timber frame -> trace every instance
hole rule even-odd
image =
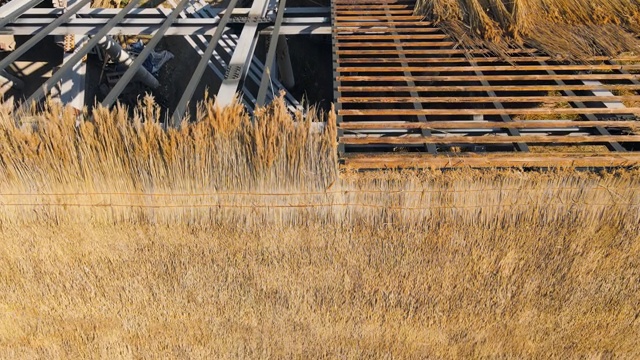
[[[616,59],[595,56],[582,63],[568,63],[530,48],[513,49],[504,56],[485,48],[463,49],[440,28],[413,14],[414,0],[332,0],[335,92],[341,161],[345,168],[360,169],[415,167],[449,168],[454,167],[609,167],[640,165],[640,80],[640,56],[621,56]]]

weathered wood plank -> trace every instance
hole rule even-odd
[[[612,115],[623,114],[640,114],[640,108],[632,107],[627,108],[616,109],[608,108],[535,108],[493,109],[489,108],[475,109],[426,109],[422,110],[408,109],[344,109],[339,111],[339,114],[345,116],[375,116],[398,115],[425,115],[429,116],[448,115],[497,115],[508,114],[531,115],[541,115],[556,114],[560,115],[579,114],[608,114]]]
[[[553,91],[572,90],[578,91],[595,90],[620,90],[627,91],[640,90],[640,85],[626,84],[604,84],[595,86],[589,85],[509,85],[503,86],[495,85],[485,86],[481,85],[465,86],[416,86],[412,87],[404,86],[342,86],[338,87],[338,91],[343,92],[406,92],[410,91],[431,92],[467,92],[493,90],[496,91],[521,92]]]
[[[438,33],[442,30],[435,28],[430,27],[418,28],[397,28],[389,27],[366,28],[354,27],[343,27],[335,26],[332,31],[336,33],[344,34],[349,33],[357,34],[380,33],[396,33],[394,32],[403,33]]]
[[[384,4],[404,4],[412,6],[416,3],[410,0],[334,0],[334,5],[363,5],[368,6],[374,9],[377,8],[377,5]]]
[[[363,5],[355,4],[347,5],[339,4],[335,4],[334,7],[337,11],[342,10],[354,10],[367,11],[372,9],[373,8],[369,5]],[[390,5],[386,5],[391,9],[410,9],[413,13],[414,6],[407,4],[392,4]]]
[[[483,71],[502,71],[506,72],[517,71],[544,71],[548,70],[563,71],[597,71],[632,70],[640,70],[640,65],[610,65],[606,64],[596,65],[563,65],[559,64],[546,66],[532,65],[494,66],[484,66],[480,65],[476,67],[472,66],[417,66],[397,67],[387,66],[383,67],[375,66],[342,66],[337,68],[337,72],[397,72],[405,70],[409,71],[428,72],[471,72],[476,70]],[[405,46],[414,46],[414,44],[425,44],[424,47],[433,46],[440,46],[440,44],[454,44],[451,42],[409,42],[402,45]],[[380,46],[375,43],[358,43],[357,46],[367,46],[371,47]],[[342,43],[340,47],[356,47],[349,43]],[[606,76],[611,74],[602,74]]]
[[[342,144],[349,145],[380,145],[384,144],[397,145],[443,144],[507,144],[520,142],[530,144],[534,143],[547,144],[595,144],[613,142],[640,142],[640,135],[598,135],[584,136],[580,135],[576,136],[546,135],[528,135],[512,136],[496,135],[474,136],[460,136],[456,135],[438,136],[434,136],[425,137],[421,136],[365,136],[351,137],[343,136],[339,140]]]
[[[417,75],[409,77],[405,76],[338,76],[337,78],[341,81],[381,82],[390,81],[405,81],[409,80],[418,81],[480,81],[480,79],[499,81],[542,81],[565,80],[636,80],[640,79],[640,74],[563,74],[545,75],[531,74],[509,75],[486,75],[482,77],[475,75],[444,75],[422,76]]]
[[[378,48],[395,47],[397,44],[390,42],[368,42],[364,43],[360,42],[342,42],[338,44],[338,48]],[[438,47],[453,46],[457,43],[453,42],[437,41],[430,42],[403,42],[402,46],[403,48],[412,47]],[[397,67],[393,68],[385,67],[379,69],[386,69],[383,71],[403,71],[403,68]],[[426,71],[424,70],[412,70],[415,69],[424,69],[422,68],[413,68],[406,66],[407,71]],[[368,69],[363,71],[371,72],[369,67],[357,67],[356,69]],[[349,71],[339,68],[337,69],[340,72]],[[358,71],[360,70],[353,70]]]
[[[491,50],[481,49],[470,50],[460,49],[431,49],[409,50],[341,50],[339,49],[335,51],[339,55],[380,55],[384,54],[389,55],[407,54],[428,55],[446,55],[459,54],[468,55],[472,54],[474,55],[491,54]],[[415,32],[423,32],[424,29],[388,28],[390,29],[374,29],[370,30],[366,29],[362,31],[369,32],[383,31],[392,32],[396,32],[400,33],[409,31],[406,30],[418,30]],[[536,50],[525,49],[520,50],[512,50],[508,53],[517,54],[534,53]],[[341,31],[343,30],[337,29],[335,31]]]
[[[366,28],[373,27],[385,27],[389,26],[398,27],[405,27],[414,28],[422,26],[427,27],[432,24],[429,22],[423,22],[421,23],[413,21],[400,21],[388,20],[386,21],[357,21],[359,22],[351,21],[339,21],[334,23],[334,27],[338,28],[351,27],[362,27]],[[400,30],[401,28],[397,28]]]
[[[547,120],[549,121],[515,121],[511,122],[483,121],[432,121],[424,123],[416,122],[344,122],[340,124],[339,128],[346,130],[395,130],[400,129],[404,130],[421,129],[425,128],[434,130],[439,129],[445,130],[456,129],[501,129],[508,128],[527,129],[550,128],[570,128],[574,127],[587,128],[599,126],[613,128],[640,129],[640,121],[616,121],[612,120],[594,121]]]
[[[488,56],[484,57],[473,58],[478,63],[536,63],[540,61],[551,61],[558,60],[548,56],[531,56],[505,57]],[[453,57],[449,56],[443,57],[433,57],[410,57],[405,60],[409,63],[469,63],[469,59],[465,57]],[[338,63],[342,64],[349,63],[365,63],[369,64],[388,63],[396,63],[400,62],[398,58],[381,58],[365,57],[363,58],[342,58],[338,59]],[[584,60],[594,62],[607,61],[608,57],[594,57]],[[428,35],[414,35],[406,34],[398,36],[441,36],[440,34]],[[633,60],[640,61],[640,57],[624,60],[629,61]],[[361,35],[363,36],[388,36],[386,35]],[[338,35],[347,37],[351,35]],[[354,36],[361,36],[359,35],[352,35]]]
[[[397,39],[420,40],[439,40],[448,38],[448,36],[444,34],[427,34],[423,35],[407,34],[397,35],[381,34],[379,35],[336,35],[336,39],[341,40],[393,40]]]
[[[374,21],[378,20],[383,23],[393,22],[395,25],[399,21],[404,23],[408,20],[413,20],[407,23],[414,25],[432,24],[428,22],[420,22],[425,17],[421,16],[410,15],[406,16],[400,15],[393,16],[389,18],[383,15],[375,16],[367,12],[365,16],[361,13],[357,16],[341,16],[340,12],[335,19],[337,25],[343,25],[342,22],[349,22],[353,20],[357,20],[366,24],[366,25],[371,24],[366,21]]]
[[[640,101],[640,95],[616,96],[525,96],[521,97],[509,96],[490,96],[478,97],[474,96],[466,97],[440,97],[438,96],[430,97],[340,97],[337,102],[344,103],[412,103],[416,102],[421,103],[488,103],[497,101],[507,103],[556,103],[580,101],[581,102],[600,102],[611,101],[615,102],[624,101]]]
[[[427,154],[405,153],[384,153],[380,154],[345,154],[341,159],[342,167],[355,170],[374,169],[419,168],[461,168],[465,167],[480,168],[494,167],[501,168],[519,167],[532,168],[547,168],[551,167],[572,168],[633,167],[640,166],[640,153],[575,153],[567,154],[493,153],[477,154],[471,153],[433,155]]]
[[[366,15],[383,15],[387,13],[394,15],[410,15],[415,12],[412,10],[390,10],[387,12],[383,10],[365,10]],[[340,10],[339,10],[336,10],[336,14],[339,16],[346,15],[351,15],[360,16],[363,14],[363,11]]]

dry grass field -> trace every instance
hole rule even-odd
[[[498,170],[406,171],[340,173],[335,156],[335,119],[329,115],[326,128],[311,132],[313,117],[292,119],[280,101],[261,112],[253,123],[239,106],[218,110],[210,100],[200,106],[195,123],[164,131],[158,121],[159,111],[150,98],[135,111],[97,109],[89,121],[77,121],[72,112],[52,102],[35,114],[16,114],[0,109],[0,358],[418,358],[639,358],[640,326],[640,171],[633,169],[604,172]]]
[[[542,225],[529,221],[491,226],[458,226],[453,222],[423,231],[392,228],[313,226],[247,230],[226,227],[158,226],[125,224],[3,226],[0,265],[0,358],[291,358],[474,358],[478,357],[535,358],[636,358],[640,355],[637,340],[640,335],[640,240],[637,227],[606,223],[584,224],[571,222]]]

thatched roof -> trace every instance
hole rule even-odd
[[[640,54],[640,0],[606,0],[602,1],[584,0],[417,0],[416,12],[437,23],[464,45],[469,47],[485,45],[498,50],[510,47],[532,46],[550,54],[574,60],[597,55],[614,56],[628,52]]]

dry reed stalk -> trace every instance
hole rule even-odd
[[[0,358],[14,359],[131,358],[393,358],[414,359],[437,358],[639,358],[640,239],[637,227],[621,225],[614,218],[592,223],[555,222],[542,226],[516,218],[505,223],[497,221],[490,225],[449,222],[425,231],[384,226],[333,227],[319,224],[292,228],[271,226],[248,230],[237,227],[122,224],[112,225],[39,223],[28,227],[4,225],[0,228]]]
[[[625,52],[639,52],[640,44],[637,37],[640,33],[639,19],[640,2],[628,0],[610,0],[602,2],[596,2],[584,0],[571,1],[563,0],[517,0],[513,1],[495,0],[419,0],[416,4],[416,12],[443,25],[444,29],[468,47],[486,46],[499,52],[510,47],[532,46],[550,54],[574,61],[578,61],[587,57],[597,55],[615,56]]]
[[[151,98],[146,98],[132,113],[121,107],[93,110],[92,121],[77,122],[73,113],[50,101],[42,111],[22,115],[0,110],[0,358],[123,358],[142,357],[179,358],[347,358],[600,357],[638,358],[640,291],[640,180],[638,170],[598,173],[567,171],[529,172],[514,170],[410,171],[337,174],[335,115],[329,114],[323,131],[310,131],[314,117],[289,116],[280,100],[258,113],[254,123],[238,105],[219,110],[209,98],[198,107],[197,121],[166,131],[161,128],[159,113]]]
[[[473,224],[499,220],[508,222],[520,217],[529,221],[595,221],[605,215],[636,223],[640,218],[640,182],[637,170],[615,172],[615,176],[567,171],[537,173],[514,170],[392,172],[338,175],[335,115],[330,115],[323,131],[311,131],[315,118],[313,110],[307,118],[289,115],[281,99],[257,112],[253,122],[239,104],[221,110],[208,98],[198,106],[196,123],[183,122],[178,129],[162,130],[158,108],[148,96],[131,114],[123,107],[94,109],[92,121],[81,121],[77,126],[74,113],[56,103],[48,102],[43,111],[30,114],[13,114],[6,110],[0,113],[0,221],[7,223],[32,223],[38,221],[113,223],[120,221],[138,223],[239,224],[251,228],[272,224],[288,226],[319,223],[349,226],[357,224],[431,227],[446,220]]]

